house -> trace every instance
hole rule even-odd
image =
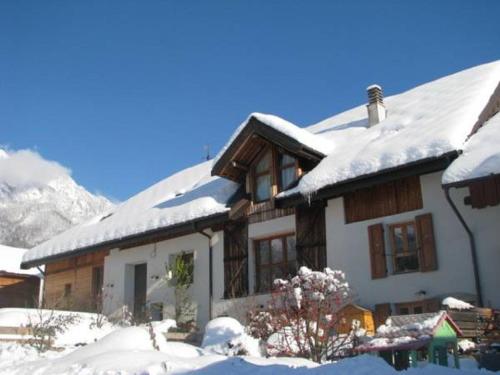
[[[359,353],[377,353],[399,371],[410,367],[417,367],[419,361],[425,361],[443,366],[459,368],[457,337],[461,336],[461,330],[444,310],[439,312],[393,316],[389,317],[386,323],[378,328],[375,336],[356,348]],[[453,355],[453,363],[449,363],[448,354]]]
[[[488,206],[480,209],[470,205],[474,194],[472,185],[449,185],[446,173],[468,155],[464,148],[474,146],[495,122],[493,117],[500,107],[500,60],[460,72],[384,99],[381,88],[375,85],[368,87],[368,103],[304,128],[272,115],[253,113],[239,126],[215,159],[178,172],[140,193],[103,215],[69,230],[32,249],[23,258],[23,268],[46,264],[46,299],[58,300],[63,297],[84,304],[94,300],[101,301],[106,314],[118,313],[126,305],[138,316],[152,310],[157,318],[175,315],[175,287],[168,279],[168,268],[181,255],[194,264],[191,288],[192,318],[201,328],[212,316],[229,315],[244,319],[249,309],[267,301],[273,279],[293,274],[301,264],[318,270],[327,266],[345,271],[359,303],[375,310],[375,321],[380,325],[392,314],[415,314],[438,311],[442,296],[455,296],[483,305],[500,306],[497,270],[500,264],[499,202],[488,196]],[[498,141],[488,137],[487,149],[498,150]]]
[[[0,267],[0,308],[9,307],[32,307],[37,306],[39,297],[40,279],[40,272],[35,269],[24,270],[20,268],[21,261],[24,254],[27,250],[3,245],[0,245],[0,252],[1,256]]]

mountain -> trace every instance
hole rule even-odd
[[[50,238],[61,232],[94,216],[102,213],[113,207],[112,203],[104,197],[91,194],[84,188],[76,183],[70,176],[68,170],[56,163],[47,161],[31,151],[6,152],[0,148],[0,244],[25,248],[29,248]]]

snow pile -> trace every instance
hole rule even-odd
[[[452,297],[448,297],[444,299],[443,298],[442,305],[454,310],[469,310],[474,308],[475,307],[471,304],[466,302]]]
[[[467,339],[463,339],[458,341],[458,346],[459,350],[463,352],[467,352],[475,350],[477,346],[473,341]]]
[[[97,314],[90,313],[63,311],[41,310],[17,308],[2,308],[0,311],[0,326],[5,327],[26,327],[31,323],[35,324],[39,323],[41,318],[45,320],[52,314],[59,316],[70,316],[75,317],[74,322],[68,325],[67,329],[62,333],[56,336],[54,344],[55,347],[70,347],[95,342],[117,328],[104,318],[102,327],[96,328]],[[11,338],[24,338],[15,336]]]
[[[500,174],[500,113],[498,113],[482,126],[467,142],[464,147],[463,152],[447,169],[443,175],[442,180],[443,184],[447,184],[479,178],[494,174]]]
[[[202,346],[204,349],[214,353],[230,356],[239,355],[248,355],[258,357],[262,355],[262,351],[259,340],[256,339],[248,335],[245,331],[245,329],[236,319],[228,317],[222,317],[211,320],[206,326]]]
[[[0,272],[5,272],[10,273],[30,275],[40,275],[40,272],[35,268],[24,270],[20,268],[21,261],[24,254],[26,253],[27,249],[18,248],[2,245],[0,245]]]
[[[228,180],[210,175],[212,161],[208,161],[177,173],[163,180],[102,215],[71,229],[28,251],[23,258],[24,262],[31,261],[81,248],[138,234],[155,229],[164,228],[196,219],[226,212],[229,208],[225,205],[237,189],[238,185]]]
[[[309,195],[324,187],[428,158],[434,158],[455,150],[461,150],[466,139],[500,80],[500,60],[492,63],[482,65],[448,76],[385,99],[385,104],[388,111],[388,117],[378,124],[368,128],[366,105],[362,105],[306,128],[311,132],[329,139],[333,144],[333,151],[315,168],[303,177],[296,188],[281,194],[283,196],[298,193]]]
[[[333,146],[331,142],[323,137],[316,135],[309,131],[283,119],[274,115],[258,113],[252,113],[247,118],[235,131],[229,140],[217,155],[214,160],[214,164],[218,162],[218,161],[250,121],[253,118],[257,119],[263,126],[267,126],[284,134],[311,149],[315,150],[324,155],[326,155],[331,152]]]

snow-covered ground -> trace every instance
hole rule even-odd
[[[295,358],[268,358],[256,356],[225,356],[217,353],[225,341],[240,337],[244,334],[232,318],[221,318],[214,320],[208,328],[203,348],[176,342],[168,342],[160,332],[164,332],[172,325],[172,321],[156,323],[153,327],[155,342],[154,344],[148,326],[121,327],[106,323],[103,328],[89,328],[95,314],[78,314],[81,320],[55,341],[60,347],[59,351],[49,351],[41,354],[31,347],[10,343],[0,344],[0,374],[19,375],[151,375],[178,374],[250,374],[255,375],[280,374],[293,374],[320,375],[324,374],[349,375],[385,375],[398,374],[395,370],[378,357],[365,355],[332,363],[320,365],[305,359]],[[459,370],[428,365],[422,368],[409,370],[405,373],[419,375],[487,375],[488,372],[474,369],[469,360],[465,369]],[[1,309],[0,314],[0,325],[24,324],[28,310],[18,309]],[[154,350],[155,344],[161,350]],[[82,347],[81,342],[88,342]]]

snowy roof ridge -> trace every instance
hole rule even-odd
[[[368,127],[367,111],[364,104],[338,114],[306,128],[312,132],[330,140],[333,146],[331,151],[314,169],[304,176],[293,190],[282,193],[280,197],[291,195],[297,193],[308,196],[325,187],[360,177],[370,175],[418,161],[441,156],[453,151],[460,151],[486,105],[500,82],[500,60],[461,71],[421,85],[399,94],[387,97],[383,100],[389,113],[387,118],[374,126]]]
[[[237,189],[238,185],[224,178],[210,176],[213,161],[207,161],[197,165],[187,168],[168,177],[130,198],[113,209],[84,223],[70,229],[29,250],[23,257],[23,263],[35,262],[43,259],[50,258],[85,248],[106,244],[152,231],[178,225],[195,220],[211,217],[229,211],[227,204]]]
[[[463,152],[447,169],[442,177],[442,181],[443,185],[447,185],[469,181],[481,178],[500,174],[500,111],[490,119],[475,133],[468,139],[463,148]]]
[[[238,136],[249,123],[252,118],[257,119],[261,125],[270,127],[294,139],[305,146],[326,156],[332,149],[333,145],[329,140],[319,135],[315,134],[304,128],[298,126],[282,118],[275,115],[253,112],[238,127],[233,133],[229,139],[214,159],[214,164],[216,164],[221,158]]]

